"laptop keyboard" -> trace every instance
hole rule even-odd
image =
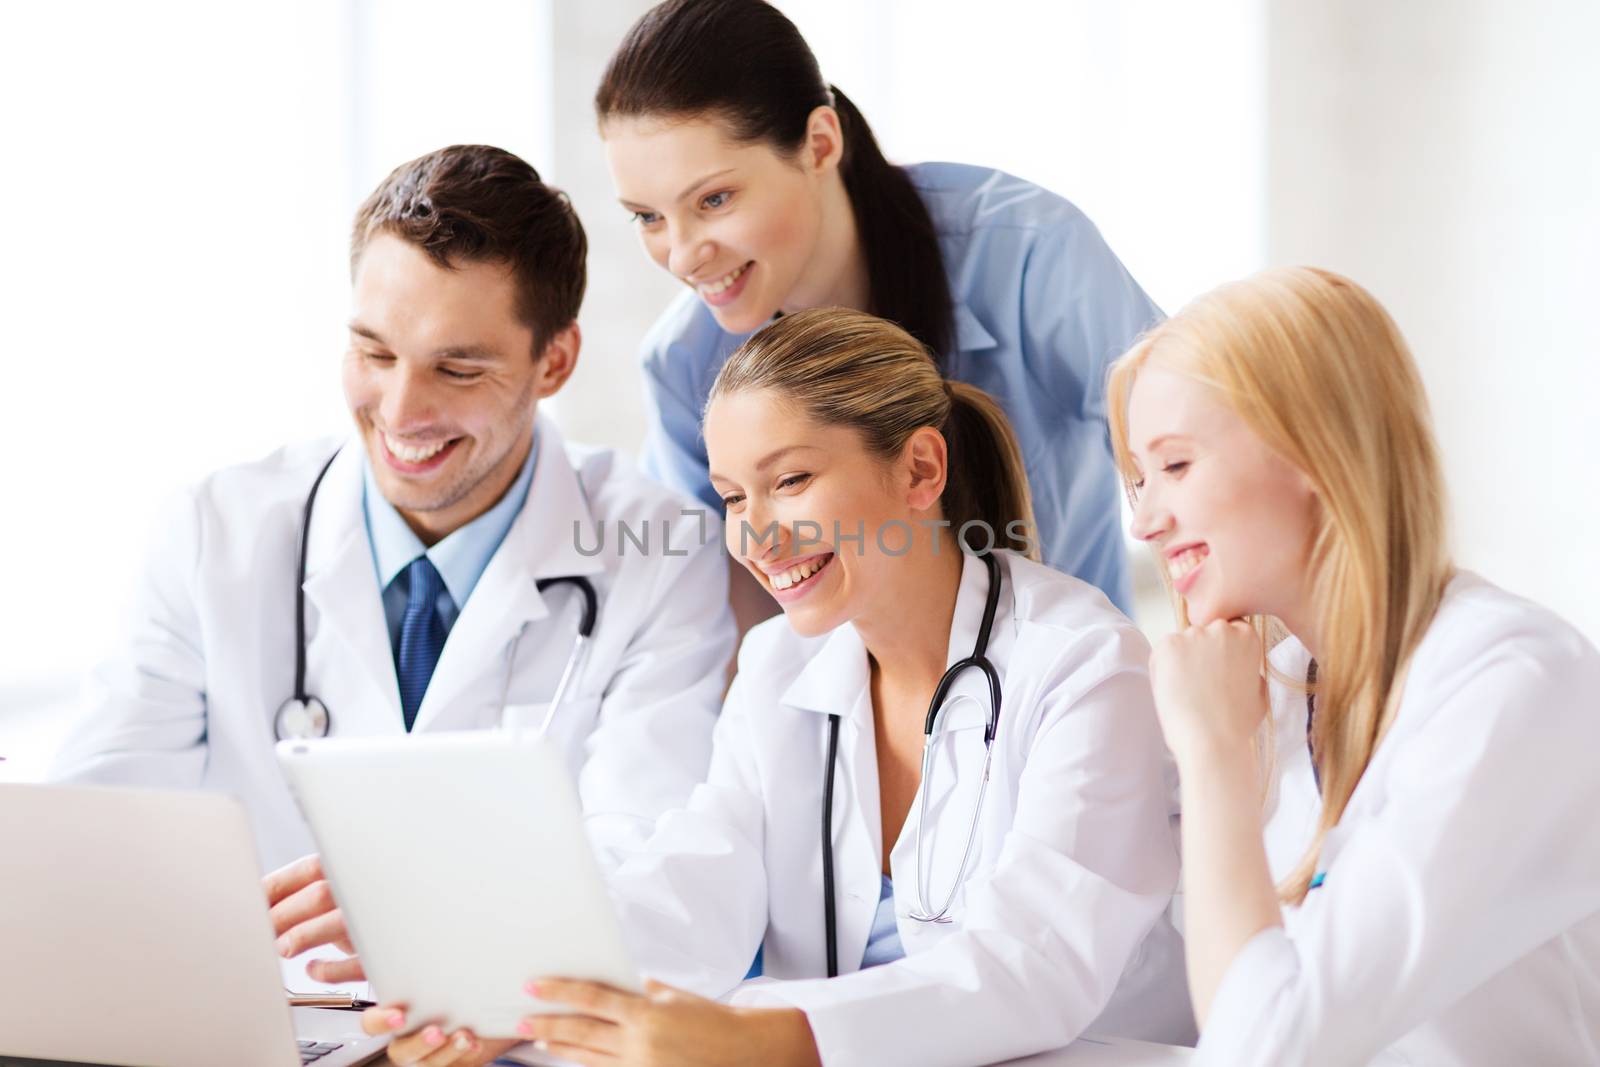
[[[306,1040],[297,1041],[302,1065],[314,1063],[331,1053],[343,1047],[343,1044],[331,1043],[322,1043]]]

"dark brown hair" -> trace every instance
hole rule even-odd
[[[711,117],[726,123],[734,139],[743,143],[764,142],[791,158],[804,145],[807,120],[818,106],[832,106],[838,114],[844,142],[841,171],[867,264],[872,312],[900,325],[932,350],[941,362],[954,342],[952,302],[936,232],[927,209],[905,170],[886,161],[865,119],[842,92],[824,82],[814,55],[792,22],[765,0],[667,0],[648,11],[631,29],[609,63],[594,100],[600,122],[615,116]]]
[[[542,182],[535,168],[508,151],[485,145],[454,145],[430,153],[397,167],[364,202],[356,214],[351,241],[352,274],[370,239],[381,232],[393,234],[425,251],[440,266],[450,268],[460,262],[505,262],[515,278],[519,316],[533,330],[535,359],[539,357],[552,337],[576,319],[586,285],[586,235],[565,193]]]
[[[784,316],[747,339],[723,365],[711,389],[706,408],[721,395],[769,389],[822,426],[847,426],[859,432],[868,451],[886,461],[898,458],[911,434],[923,426],[936,428],[945,439],[948,453],[947,481],[940,501],[943,515],[969,550],[982,554],[995,547],[1010,548],[1038,560],[1031,496],[1018,441],[998,401],[975,385],[944,380],[926,348],[898,326],[869,314],[843,308],[818,308]]]

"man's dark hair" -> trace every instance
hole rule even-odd
[[[356,215],[351,239],[351,268],[353,274],[369,241],[380,232],[392,234],[422,249],[438,264],[449,269],[462,262],[504,262],[511,268],[516,285],[519,316],[533,330],[535,358],[541,355],[553,336],[576,319],[586,285],[586,235],[565,193],[542,182],[535,168],[508,151],[485,145],[453,145],[422,156],[395,169],[364,202]]]

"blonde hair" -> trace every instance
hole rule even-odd
[[[1112,368],[1107,391],[1115,458],[1132,496],[1135,473],[1128,442],[1127,408],[1136,377],[1145,364],[1158,364],[1214,387],[1266,444],[1309,477],[1317,506],[1309,564],[1318,629],[1313,745],[1322,791],[1322,813],[1311,848],[1278,888],[1283,901],[1299,904],[1309,888],[1327,832],[1337,824],[1395,712],[1407,663],[1432,618],[1452,571],[1446,539],[1445,489],[1423,384],[1413,359],[1395,323],[1370,292],[1329,270],[1300,267],[1271,270],[1218,287],[1144,335]],[[1265,642],[1276,621],[1255,619]],[[1175,597],[1181,625],[1189,624],[1183,604]]]
[[[720,396],[746,391],[771,390],[822,426],[848,426],[858,431],[870,452],[887,461],[898,457],[914,430],[931,426],[945,438],[949,458],[946,484],[941,499],[944,516],[971,550],[982,553],[992,547],[1011,548],[1037,560],[1038,552],[1030,492],[1018,442],[1001,407],[989,394],[967,383],[945,380],[926,347],[897,325],[861,311],[822,307],[784,316],[751,337],[724,363],[710,391],[706,409]],[[976,534],[986,527],[987,535],[979,545]]]

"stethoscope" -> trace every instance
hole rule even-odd
[[[949,922],[948,912],[961,885],[973,851],[991,767],[992,744],[998,729],[1002,703],[1000,677],[986,653],[999,599],[1001,580],[999,565],[991,552],[982,556],[988,572],[989,584],[981,625],[971,654],[950,666],[939,681],[926,715],[915,858],[915,877],[918,907],[909,917],[921,922]],[[965,670],[978,668],[987,679],[992,707],[984,735],[985,755],[982,774],[962,860],[949,893],[937,910],[931,907],[927,893],[931,870],[924,876],[923,847],[933,753],[936,741],[936,728],[947,694]],[[833,788],[837,758],[840,715],[830,713],[827,761],[823,795],[822,835],[825,927],[828,977],[838,976],[837,942],[832,831]]]
[[[296,651],[293,695],[280,706],[274,718],[274,732],[278,740],[327,737],[331,729],[331,715],[325,703],[306,689],[307,642],[305,620],[305,584],[310,528],[315,499],[321,484],[339,453],[337,449],[320,470],[305,500],[296,572]],[[539,730],[546,732],[585,659],[597,616],[598,598],[592,582],[581,574],[538,579],[535,587],[542,593],[553,585],[571,584],[585,599],[573,646]],[[516,658],[515,642],[508,657],[508,675],[502,693],[502,710]],[[516,643],[520,643],[522,631],[518,632]]]

